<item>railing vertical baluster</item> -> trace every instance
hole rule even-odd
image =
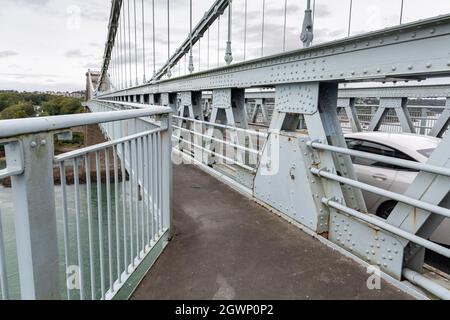
[[[7,277],[6,260],[5,249],[4,240],[4,236],[2,222],[2,214],[0,210],[0,288],[1,298],[4,300],[8,300],[9,298],[8,282]]]
[[[109,277],[109,283],[111,292],[115,291],[114,290],[113,269],[112,244],[112,218],[111,205],[112,207],[111,200],[111,190],[110,167],[110,152],[109,148],[105,148],[105,162],[106,178],[107,200],[107,217],[108,239],[108,243]]]
[[[148,135],[144,137],[144,151],[145,149],[144,156],[145,172],[144,174],[146,195],[145,200],[146,198],[146,208],[144,218],[144,222],[143,224],[145,232],[145,236],[144,245],[150,245],[149,238],[149,227],[150,219],[149,221],[150,203],[149,198],[150,190],[149,167],[149,161],[150,163],[149,156],[149,135]]]
[[[90,279],[91,297],[92,301],[96,299],[96,288],[95,269],[94,246],[93,224],[92,211],[92,193],[91,174],[91,170],[90,155],[86,153],[85,158],[86,182],[87,204],[88,229],[89,253]]]
[[[157,228],[158,224],[157,205],[156,197],[157,195],[157,182],[156,175],[157,171],[156,164],[157,151],[156,147],[157,143],[156,138],[156,134],[153,134],[152,145],[152,177],[153,181],[152,200],[152,206],[153,210],[152,214],[153,220],[153,230],[152,235],[155,242],[157,239]]]
[[[80,204],[79,181],[79,177],[78,158],[74,158],[72,163],[73,165],[74,184],[75,200],[76,224],[77,248],[78,260],[79,274],[80,284],[79,282],[80,295],[80,299],[84,300],[85,295],[84,288],[84,272],[83,268],[84,268],[82,248],[81,227],[81,219]]]
[[[133,207],[134,205],[133,200],[134,196],[134,192],[133,188],[134,184],[133,162],[133,158],[132,153],[133,155],[132,145],[133,145],[131,141],[128,142],[129,148],[129,165],[130,195],[129,203],[130,209],[129,216],[129,220],[130,226],[129,224],[130,240],[130,262],[131,266],[134,266],[134,241],[133,236],[134,238],[133,231]]]
[[[121,161],[122,183],[122,209],[123,229],[124,237],[123,241],[124,251],[124,268],[125,274],[128,274],[128,245],[127,243],[128,239],[127,216],[127,203],[126,205],[127,198],[126,189],[127,191],[126,184],[126,142],[121,145],[122,158]]]
[[[141,188],[142,192],[141,207],[140,224],[141,238],[141,243],[142,251],[145,252],[145,226],[144,221],[145,221],[144,217],[145,209],[145,193],[146,189],[145,181],[146,183],[145,166],[146,162],[145,161],[145,145],[144,140],[145,136],[140,139],[141,151]]]
[[[153,228],[154,224],[153,213],[154,209],[153,208],[153,157],[153,133],[148,136],[148,167],[149,183],[148,181],[149,187],[148,195],[149,201],[149,226],[148,224],[149,232],[149,236],[148,243],[151,247],[152,246],[153,236]]]
[[[102,188],[101,169],[100,156],[99,151],[95,151],[96,168],[96,172],[97,194],[97,203],[98,217],[99,239],[99,244],[100,266],[100,272],[101,294],[101,298],[104,299],[105,297],[105,289],[104,266],[104,251],[103,230],[103,226],[102,193]]]
[[[113,154],[114,176],[114,193],[115,215],[116,247],[116,252],[117,274],[117,279],[119,283],[121,282],[120,275],[121,275],[120,268],[121,263],[120,256],[120,230],[119,207],[119,182],[118,163],[117,146],[113,146]]]
[[[63,228],[64,248],[66,273],[68,268],[70,265],[70,255],[69,232],[68,210],[67,201],[67,195],[65,167],[65,163],[64,161],[60,163],[60,177],[62,193],[63,220]],[[70,301],[72,297],[71,291],[66,283],[67,297]],[[1,225],[0,227],[0,233],[1,231]],[[1,258],[1,252],[0,254],[0,260]],[[1,251],[1,244],[0,249]]]
[[[139,236],[139,213],[140,209],[139,209],[140,187],[139,182],[140,178],[139,161],[139,152],[140,148],[139,143],[139,139],[135,139],[134,141],[135,147],[135,178],[136,176],[135,183],[135,192],[136,190],[135,196],[136,194],[135,201],[135,228],[136,244],[135,242],[136,250],[136,254],[134,258],[139,257],[140,253],[139,244],[140,241]]]

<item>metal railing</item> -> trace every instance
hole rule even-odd
[[[0,127],[0,142],[6,146],[6,168],[0,171],[0,179],[10,178],[13,198],[8,214],[14,218],[15,241],[4,242],[5,231],[0,220],[0,285],[1,299],[108,299],[128,297],[136,284],[136,279],[143,276],[138,268],[144,260],[151,265],[168,241],[171,221],[170,206],[171,173],[170,164],[170,108],[150,107],[145,109],[108,112],[98,112],[110,108],[105,104],[90,102],[89,108],[96,113],[30,119],[8,120],[2,121]],[[99,123],[109,134],[110,141],[59,154],[54,156],[54,134],[62,138],[69,128]],[[160,125],[149,121],[150,116],[158,116]],[[0,211],[5,215],[6,203],[1,203]],[[11,260],[17,258],[17,271]]]
[[[391,224],[386,220],[374,215],[358,211],[347,206],[339,199],[327,198],[323,198],[322,203],[331,208],[386,231],[399,237],[428,249],[450,259],[450,249]],[[325,168],[310,168],[311,173],[317,177],[333,181],[391,199],[415,208],[421,209],[448,218],[450,217],[450,210],[446,208],[425,202],[425,201],[387,190],[341,176],[337,173],[331,172]],[[340,147],[332,146],[318,142],[311,141],[306,144],[314,149],[337,154],[363,158],[406,168],[443,176],[450,177],[450,169],[425,163],[421,163],[363,152]],[[450,299],[450,291],[436,283],[426,278],[420,274],[405,267],[402,274],[409,280],[413,278],[417,280],[423,288],[442,299]]]
[[[410,105],[408,109],[416,134],[429,135],[442,113],[444,107],[420,106]],[[249,123],[253,125],[264,126],[268,126],[272,118],[274,107],[274,102],[272,101],[265,102],[264,106],[267,119],[266,118],[267,124],[264,120],[263,114],[260,110],[254,111],[258,106],[254,99],[249,99],[247,103],[247,115]],[[374,105],[359,104],[355,106],[357,112],[357,116],[363,131],[369,131],[369,126],[375,114],[375,110],[380,106]],[[402,128],[399,120],[394,110],[389,110],[382,122],[378,130],[383,132],[398,133],[402,132]],[[339,107],[338,116],[343,130],[347,131],[351,130],[351,123],[344,109]]]
[[[427,106],[411,106],[407,108],[416,134],[429,135],[439,118],[442,112],[443,107],[439,108],[431,108]],[[358,120],[359,120],[363,131],[369,131],[369,126],[375,114],[372,110],[378,108],[378,105],[356,105],[357,114]],[[380,126],[379,131],[385,132],[396,133],[402,132],[402,128],[399,120],[394,110],[389,110]],[[346,130],[351,130],[351,124],[344,110],[340,108],[338,116],[343,129]]]
[[[174,130],[173,138],[174,148],[178,151],[182,151],[207,165],[212,163],[210,158],[215,157],[214,163],[222,163],[234,165],[254,174],[262,154],[262,149],[267,138],[267,132],[258,131],[203,121],[185,117],[173,116],[175,123],[173,126]]]

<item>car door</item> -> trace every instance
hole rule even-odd
[[[359,181],[367,184],[387,190],[389,190],[395,179],[398,171],[383,163],[359,157],[352,157],[356,175]],[[347,144],[349,149],[381,155],[388,156],[393,156],[395,151],[393,149],[383,145],[368,141],[353,139],[347,139]],[[363,190],[362,192],[369,212],[376,213],[378,205],[388,199],[378,195]]]

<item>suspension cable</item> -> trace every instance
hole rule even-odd
[[[167,51],[168,56],[168,63],[170,60],[170,0],[167,0],[167,34],[168,42],[167,40],[168,46],[167,45],[168,53]],[[167,75],[170,79],[171,75],[171,67],[169,63],[168,66],[167,71]]]
[[[117,73],[117,69],[116,52],[116,47],[114,46],[112,50],[112,68],[113,78],[113,83],[115,88],[113,89],[117,89],[117,80],[118,78]],[[117,35],[117,32],[116,33]]]
[[[119,31],[118,54],[119,72],[119,87],[122,88],[123,82],[122,83],[123,77],[123,73],[121,60],[122,56],[121,49],[122,51],[121,45],[122,47],[121,26],[121,20],[119,15],[118,24]]]
[[[402,24],[403,20],[403,16],[404,4],[404,0],[401,0],[400,16],[400,24]]]
[[[125,14],[126,16],[125,9],[125,3],[123,6],[123,16],[122,14],[123,20],[123,26],[122,24],[123,30],[123,38],[122,36],[123,42],[122,46],[123,48],[123,56],[124,74],[124,87],[125,89],[128,85],[128,74],[127,61],[126,61],[128,56],[126,42],[126,19]]]
[[[264,54],[264,38],[265,20],[265,0],[261,0],[263,1],[262,6],[262,29],[261,46],[261,58]]]
[[[286,50],[286,33],[287,15],[287,0],[285,0],[284,7],[284,19],[283,36],[283,52],[287,51]]]
[[[248,2],[249,1],[245,0],[244,17],[244,47],[243,60],[246,61],[246,55],[247,37],[247,18]]]
[[[201,38],[199,38],[198,41],[198,71],[202,70],[201,69]]]
[[[191,74],[194,70],[193,57],[192,46],[193,48],[192,35],[192,20],[193,16],[192,11],[192,0],[190,0],[190,50],[189,61],[189,65],[188,69]]]
[[[207,69],[209,69],[210,65],[210,28],[208,28],[207,31]]]
[[[128,18],[128,36],[129,58],[129,64],[130,87],[132,86],[132,68],[131,43],[131,28],[130,9],[130,0],[127,0]]]
[[[313,6],[312,19],[312,23],[314,27],[315,17],[316,1],[317,0],[313,0]]]
[[[144,8],[145,10],[144,0],[141,0],[142,8],[142,41],[143,47],[142,51],[143,57],[143,83],[147,82],[146,81],[146,62],[145,43],[145,19]]]
[[[349,16],[348,31],[348,36],[349,38],[351,33],[351,29],[352,13],[352,6],[353,0],[350,0]]]
[[[217,67],[219,67],[220,63],[220,25],[221,17],[219,14],[218,19],[218,37],[217,50],[218,48],[217,53]]]
[[[231,44],[232,38],[232,0],[229,0],[228,7],[228,34],[225,53],[225,61],[228,66],[233,60]]]
[[[136,81],[136,85],[138,85],[138,60],[137,41],[137,28],[136,9],[136,0],[134,0],[134,24],[135,42],[135,65]]]
[[[156,58],[155,39],[155,0],[152,0],[152,28],[153,34],[152,38],[153,44],[153,78],[156,74]]]

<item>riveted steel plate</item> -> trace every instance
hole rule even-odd
[[[346,108],[350,106],[350,98],[338,98],[337,103],[337,107],[340,108]]]
[[[161,93],[161,104],[164,106],[169,106],[169,93]]]
[[[318,111],[318,84],[314,83],[312,84],[300,84],[280,85],[276,87],[275,98],[275,102],[277,110],[281,112],[301,114],[312,114]]]
[[[254,183],[254,197],[318,233],[322,233],[328,231],[328,208],[322,205],[321,200],[324,195],[321,184],[317,182],[317,178],[311,175],[309,168],[312,162],[313,156],[312,152],[306,147],[307,137],[298,133],[291,133],[278,135],[271,133],[265,147]],[[279,153],[279,158],[267,156],[271,153],[275,155]]]
[[[356,255],[368,263],[377,266],[382,270],[397,279],[401,279],[401,275],[403,260],[403,246],[399,239],[395,236],[374,226],[373,226],[330,208],[330,225],[329,240],[330,240],[351,253]]]
[[[231,103],[232,91],[231,89],[219,89],[217,90],[213,90],[213,95],[212,93],[213,98],[212,103],[213,108],[219,108],[226,109],[231,107]]]
[[[184,106],[188,106],[192,105],[192,93],[190,92],[182,92],[180,93],[181,105]]]
[[[387,108],[401,108],[403,99],[401,98],[381,98],[380,101],[380,107]]]

